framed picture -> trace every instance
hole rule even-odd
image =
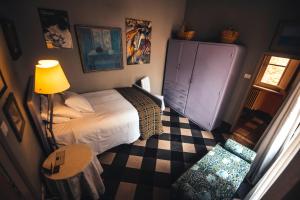
[[[279,23],[277,30],[271,44],[270,49],[273,51],[281,52],[283,53],[296,55],[300,56],[300,22],[286,21],[284,21]]]
[[[75,25],[76,34],[78,42],[81,59],[84,73],[104,70],[112,70],[123,69],[122,51],[122,47],[121,28],[113,27],[102,27],[79,25]]]
[[[0,97],[4,94],[7,88],[7,86],[1,71],[0,72]]]
[[[127,18],[126,21],[126,31],[127,61],[127,65],[142,64],[146,64],[150,63],[151,45],[151,39],[152,25],[151,21],[140,20]]]
[[[67,49],[69,48],[73,48],[72,36],[71,36],[69,20],[68,15],[66,11],[59,10],[47,9],[39,8],[38,10],[42,27],[44,37],[47,48],[52,49],[59,48],[57,49],[63,48]]]
[[[15,27],[13,21],[6,19],[1,19],[1,23],[3,31],[4,36],[9,50],[11,56],[13,60],[17,60],[22,54],[22,52]]]
[[[9,123],[13,130],[18,141],[21,142],[22,140],[25,125],[25,121],[21,113],[14,96],[13,93],[10,93],[4,105],[3,110],[4,113]]]

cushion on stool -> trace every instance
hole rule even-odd
[[[244,146],[233,140],[229,139],[228,139],[224,145],[224,148],[230,152],[238,156],[246,161],[250,163],[252,163],[256,155],[256,153],[250,149]]]

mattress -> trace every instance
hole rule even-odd
[[[83,118],[73,119],[68,122],[60,124],[53,124],[53,130],[56,140],[59,145],[65,145],[77,143],[84,143],[90,145],[95,152],[99,154],[118,145],[127,143],[128,144],[134,142],[140,137],[139,124],[139,118],[137,110],[121,95],[115,90],[106,90],[81,94],[86,97],[96,112],[94,113],[85,114]]]

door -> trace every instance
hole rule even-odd
[[[166,66],[165,77],[165,81],[177,82],[176,81],[177,71],[179,63],[180,56],[181,50],[181,41],[174,40],[170,40],[168,44],[168,48]]]
[[[35,199],[31,192],[29,187],[24,181],[20,173],[12,161],[12,157],[8,154],[1,144],[0,145],[0,187],[0,192],[1,196],[0,199],[13,199],[11,200],[18,199],[18,200],[25,199]],[[0,134],[2,135],[2,133],[0,130]],[[0,139],[4,139],[2,138],[0,137]]]
[[[252,148],[256,145],[266,129],[279,111],[282,105],[294,86],[298,83],[297,77],[299,77],[300,67],[300,60],[292,59],[291,56],[285,55],[279,56],[281,55],[270,53],[265,53],[262,57],[258,72],[255,76],[255,79],[248,93],[245,101],[236,114],[238,115],[232,124],[232,131],[234,133],[229,136],[238,142],[248,147]]]
[[[0,186],[1,184],[0,191],[1,197],[2,199],[17,200],[24,199],[17,187],[14,184],[10,178],[7,174],[2,166],[0,164]]]
[[[194,65],[196,53],[197,53],[198,42],[193,42],[187,41],[182,43],[181,53],[180,60],[178,67],[177,76],[177,84],[182,85],[182,87],[187,88],[188,90],[190,83],[191,77]]]
[[[169,44],[169,48],[168,53],[166,75],[164,85],[164,95],[166,103],[178,112],[183,114],[186,104],[187,96],[191,78],[191,76],[193,69],[197,50],[198,42],[186,41],[171,40]]]
[[[185,114],[192,120],[202,127],[208,130],[211,130],[213,121],[215,117],[216,107],[221,100],[219,99],[225,83],[228,77],[231,65],[234,52],[234,48],[229,46],[221,45],[210,44],[200,43],[198,47],[195,64],[188,96]]]

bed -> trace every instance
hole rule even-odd
[[[53,124],[53,130],[56,141],[59,145],[65,145],[77,143],[81,143],[88,144],[98,155],[109,149],[117,146],[121,144],[127,144],[132,143],[141,137],[141,132],[149,131],[140,126],[145,122],[149,123],[149,119],[143,119],[145,117],[135,103],[139,104],[140,100],[136,101],[137,100],[132,101],[132,96],[141,96],[155,103],[159,110],[161,104],[160,100],[146,91],[135,85],[131,88],[122,88],[107,90],[85,93],[81,95],[87,99],[95,110],[95,113],[85,113],[83,117],[71,120],[65,123]],[[34,127],[41,144],[46,154],[52,151],[49,145],[45,127],[45,123],[40,117],[41,108],[40,95],[33,93],[33,82],[31,79],[28,84],[27,99],[27,107],[33,122]],[[142,105],[143,109],[148,106]],[[162,132],[159,129],[157,133]],[[160,116],[159,119],[161,124]]]

